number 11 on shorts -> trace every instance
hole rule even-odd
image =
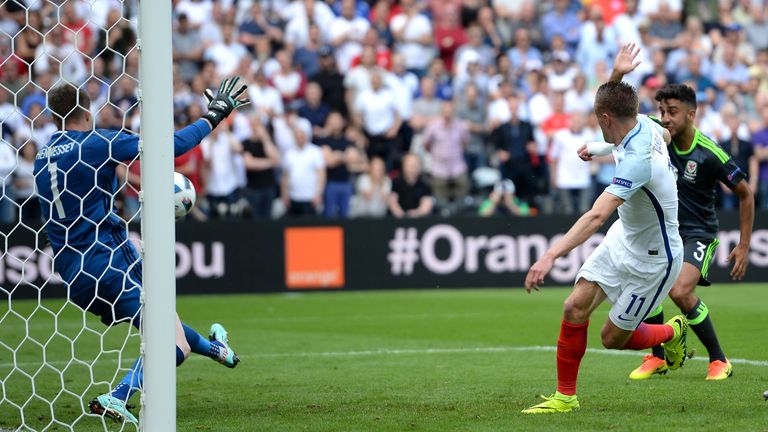
[[[625,312],[627,314],[631,314],[631,311],[635,303],[639,300],[639,305],[638,303],[637,309],[634,314],[634,316],[638,316],[639,313],[643,306],[646,299],[646,297],[639,297],[635,294],[631,294],[632,299],[631,300]]]

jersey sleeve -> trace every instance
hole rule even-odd
[[[643,155],[628,150],[625,154],[624,159],[620,161],[616,168],[615,176],[610,185],[604,190],[626,201],[632,197],[636,192],[650,181],[651,177],[651,157],[650,153]]]
[[[723,158],[713,157],[708,159],[713,168],[716,178],[731,189],[735,189],[737,184],[741,181],[746,179],[746,174],[734,161],[731,157]]]
[[[202,119],[198,119],[198,120],[187,126],[175,132],[174,137],[174,152],[176,157],[181,155],[187,152],[199,144],[212,130],[208,123]]]

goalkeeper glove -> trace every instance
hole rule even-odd
[[[249,99],[237,99],[246,92],[248,86],[244,83],[240,83],[240,77],[236,77],[223,80],[215,97],[209,88],[205,90],[204,95],[208,103],[208,112],[201,117],[208,120],[211,124],[214,129],[220,122],[231,114],[233,110],[249,103]]]

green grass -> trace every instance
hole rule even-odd
[[[178,298],[178,310],[184,320],[206,334],[209,323],[219,320],[227,326],[242,363],[233,371],[195,355],[178,370],[178,431],[437,431],[618,430],[622,431],[673,430],[679,431],[730,430],[768,431],[768,405],[760,396],[768,387],[768,292],[765,285],[737,284],[699,290],[712,312],[722,344],[730,358],[758,361],[753,364],[736,363],[734,377],[724,382],[705,382],[706,361],[690,360],[681,370],[643,382],[628,382],[627,373],[639,364],[640,354],[610,355],[600,347],[599,331],[609,308],[604,304],[591,319],[589,346],[594,349],[584,357],[578,382],[582,410],[569,414],[524,417],[519,411],[537,402],[537,395],[555,391],[555,353],[536,346],[552,347],[556,341],[566,289],[549,289],[530,295],[519,289],[377,292],[348,292],[247,296],[204,296]],[[29,318],[34,302],[16,302],[10,314],[6,304],[0,310],[0,377],[5,397],[0,403],[0,430],[19,428],[21,412],[25,414],[25,424],[37,429],[68,430],[51,422],[51,405],[30,396],[33,383],[36,393],[49,400],[61,393],[52,408],[57,420],[74,424],[77,431],[104,430],[101,419],[82,415],[82,405],[95,395],[106,390],[116,373],[118,353],[129,327],[121,325],[101,337],[104,327],[90,316],[83,332],[83,313],[68,305],[62,313],[56,334],[51,314],[40,309]],[[129,366],[139,340],[130,338],[122,367]],[[61,301],[45,304],[54,314],[62,305]],[[11,367],[13,353],[7,347],[15,349],[19,368]],[[69,364],[73,351],[83,364]],[[43,352],[52,366],[40,367]],[[705,355],[694,335],[691,345]],[[28,318],[29,338],[21,317]],[[667,314],[675,310],[667,299]],[[101,344],[108,353],[97,356]],[[119,425],[107,424],[109,430],[119,430]],[[98,383],[90,385],[90,372]]]

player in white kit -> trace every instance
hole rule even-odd
[[[580,407],[576,395],[576,383],[580,362],[586,350],[587,329],[591,313],[607,298],[613,305],[600,334],[605,348],[642,350],[659,343],[664,345],[670,369],[679,369],[686,357],[687,323],[683,315],[673,317],[667,324],[649,325],[641,321],[657,307],[670,290],[682,267],[683,244],[678,232],[676,178],[669,159],[664,130],[653,121],[637,113],[638,98],[634,88],[624,82],[608,82],[599,88],[595,98],[595,112],[606,142],[610,143],[617,166],[613,181],[598,198],[590,210],[530,268],[525,283],[527,291],[538,290],[557,258],[562,257],[592,236],[618,208],[619,218],[610,228],[603,242],[590,256],[577,274],[574,289],[564,303],[564,313],[557,351],[558,390],[544,402],[522,411],[529,414],[567,412]],[[591,157],[586,145],[579,149],[579,156],[589,161]]]

